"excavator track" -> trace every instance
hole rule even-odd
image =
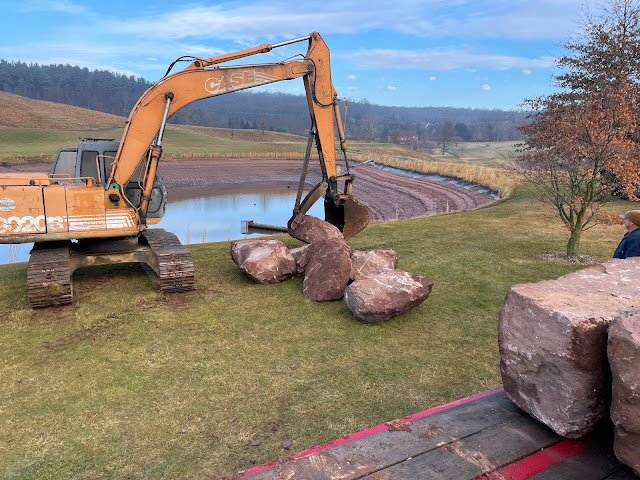
[[[46,247],[41,244],[35,244],[30,254],[27,269],[27,281],[29,300],[32,308],[43,308],[68,304],[72,303],[73,293],[69,263],[69,246]]]
[[[151,267],[158,277],[160,288],[163,293],[188,291],[194,289],[194,268],[193,259],[191,253],[182,245],[177,236],[162,229],[147,229],[141,234],[150,248],[152,253],[157,259],[157,265],[152,265]]]

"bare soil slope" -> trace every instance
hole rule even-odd
[[[32,99],[0,91],[0,127],[27,128],[62,130],[82,130],[104,128],[119,128],[124,126],[126,118],[92,110],[58,103]]]
[[[416,178],[398,173],[381,170],[373,166],[361,165],[353,169],[356,176],[353,192],[358,201],[368,208],[372,220],[389,220],[410,218],[457,210],[470,210],[492,202],[494,198],[479,192],[477,188],[468,189],[424,178]],[[213,159],[209,160],[174,160],[162,161],[158,167],[172,199],[182,199],[236,192],[254,192],[287,189],[295,193],[302,168],[302,161],[289,159]],[[307,175],[308,189],[321,178],[320,165],[312,164]]]

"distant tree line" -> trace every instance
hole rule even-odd
[[[0,90],[30,98],[72,105],[118,115],[127,116],[135,103],[142,94],[151,84],[142,78],[114,73],[104,70],[91,71],[86,68],[67,65],[41,65],[33,63],[15,62],[0,60]]]
[[[344,123],[347,138],[373,142],[397,142],[415,148],[431,143],[446,144],[452,141],[504,141],[521,139],[516,127],[526,118],[526,112],[448,107],[396,107],[371,104],[366,100],[341,102],[341,110],[348,113]],[[0,90],[35,99],[62,103],[119,115],[127,116],[137,100],[151,84],[143,78],[67,65],[48,65],[0,60]],[[245,91],[199,101],[182,109],[170,121],[175,123],[236,129],[260,129],[307,135],[310,125],[306,97],[299,95],[253,91]]]

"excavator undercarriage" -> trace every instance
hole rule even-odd
[[[142,263],[150,277],[158,283],[161,291],[165,293],[189,291],[194,288],[194,267],[191,253],[184,248],[176,236],[162,229],[147,229],[138,236],[118,239],[86,239],[75,242],[39,242],[34,244],[27,267],[27,281],[30,304],[34,308],[64,305],[72,302],[73,294],[72,275],[75,270],[82,267],[123,263]]]

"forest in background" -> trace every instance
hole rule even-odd
[[[375,142],[392,142],[416,148],[430,144],[444,145],[456,141],[473,141],[488,142],[517,140],[521,137],[515,128],[526,120],[526,112],[430,106],[424,107],[401,107],[374,105],[365,100],[341,102],[341,112],[348,111],[345,124],[346,138]],[[99,70],[94,71],[70,65],[48,65],[0,60],[0,90],[30,98],[67,104],[127,117],[134,104],[151,84],[143,78]],[[253,91],[241,91],[233,94],[201,100],[186,107],[171,118],[172,123],[239,129],[257,129],[307,135],[310,125],[306,97],[299,95]]]

